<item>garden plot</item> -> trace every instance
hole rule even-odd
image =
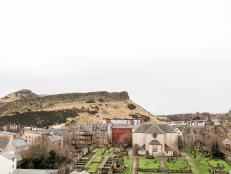
[[[210,174],[211,167],[215,167],[219,166],[224,167],[224,172],[228,172],[231,171],[231,166],[229,164],[228,165],[224,159],[214,159],[207,157],[206,157],[201,153],[197,153],[195,156],[195,153],[190,153],[188,150],[188,155],[190,158],[190,160],[188,160],[189,163],[192,167],[193,173],[196,174],[202,174],[200,173],[206,174]]]
[[[176,170],[187,169],[189,168],[187,163],[188,162],[183,159],[178,157],[168,157],[170,158],[165,158],[164,160],[164,164],[167,169],[172,170]]]
[[[142,169],[159,169],[160,167],[160,163],[159,159],[151,159],[141,156],[143,157],[139,157],[139,168]]]

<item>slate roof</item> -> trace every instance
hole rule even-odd
[[[161,145],[161,143],[157,140],[153,140],[148,144],[151,145]]]
[[[149,134],[155,134],[153,133],[158,134],[162,134],[166,133],[164,132],[155,124],[154,124],[145,132]]]
[[[151,124],[143,124],[141,125],[136,129],[134,133],[144,133],[153,125]]]
[[[1,134],[14,135],[18,134],[17,133],[5,131],[0,131]]]
[[[51,128],[49,134],[52,135],[62,135],[69,130],[65,128]]]
[[[174,129],[170,126],[167,124],[157,124],[158,127],[165,133],[176,133]]]
[[[62,136],[52,135],[53,136],[49,136],[50,141],[51,143],[56,142],[62,141],[63,137],[62,139]]]
[[[1,152],[0,155],[5,157],[9,159],[10,160],[14,159],[12,158],[16,158],[16,157],[13,153],[5,152]]]
[[[73,126],[71,126],[71,130],[82,131],[93,131],[97,130],[106,131],[108,130],[108,125],[106,124],[96,124],[98,125],[92,124],[77,124]]]
[[[151,134],[155,133],[158,134],[173,133],[177,133],[172,127],[167,124],[143,124],[139,126],[134,132],[135,133],[146,133]]]
[[[27,144],[25,140],[21,138],[17,138],[13,140],[13,145],[14,143],[15,147],[22,147],[27,146]]]
[[[1,138],[0,141],[0,148],[5,148],[9,142],[9,139],[5,139]]]

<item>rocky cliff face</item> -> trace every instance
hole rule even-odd
[[[47,116],[48,115],[55,115],[50,112],[61,113],[65,113],[65,110],[71,111],[72,115],[70,116],[72,120],[85,123],[90,121],[93,122],[98,122],[104,118],[121,118],[142,117],[148,120],[156,119],[152,114],[147,111],[140,106],[131,101],[127,92],[109,92],[103,91],[99,92],[79,93],[71,93],[51,95],[38,95],[34,93],[29,90],[23,90],[10,94],[0,100],[0,116],[9,118],[11,115],[18,124],[21,121],[16,119],[22,115],[27,119],[27,115],[34,119],[34,115],[38,115],[41,111],[43,115],[42,119],[44,119],[46,114],[43,112],[48,112]],[[68,118],[68,114],[65,114],[65,119]],[[76,117],[72,114],[76,112]],[[5,121],[10,119],[3,118]],[[40,122],[45,122],[42,120],[40,120]],[[1,118],[0,123],[1,125]]]

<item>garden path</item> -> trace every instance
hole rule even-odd
[[[164,162],[164,159],[162,157],[158,160],[160,160],[160,169],[166,169]]]
[[[131,174],[137,174],[138,158],[139,157],[133,156],[132,157],[132,170]]]

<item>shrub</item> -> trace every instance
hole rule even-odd
[[[86,103],[95,103],[95,101],[93,100],[90,100],[86,101]]]
[[[99,99],[99,102],[104,102],[104,100],[103,99]]]
[[[130,104],[127,105],[127,107],[131,110],[136,109],[136,106],[135,105],[130,103]]]

